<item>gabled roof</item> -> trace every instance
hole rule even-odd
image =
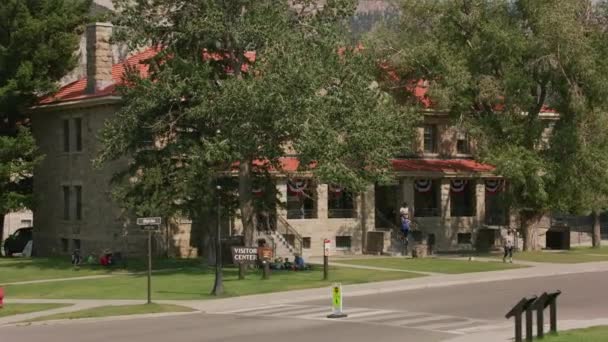
[[[142,62],[156,55],[159,51],[153,48],[149,48],[128,58],[123,62],[118,64],[114,64],[112,68],[112,75],[113,83],[102,89],[98,89],[95,93],[86,93],[87,77],[77,80],[62,87],[55,94],[45,97],[39,101],[39,105],[45,105],[53,103],[78,100],[107,96],[115,94],[116,86],[121,84],[125,71],[127,67],[133,67],[137,68],[144,78],[148,75],[148,66]]]

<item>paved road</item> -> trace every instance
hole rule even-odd
[[[583,319],[608,317],[608,298],[605,285],[608,281],[608,271],[564,276],[556,276],[418,290],[349,298],[345,298],[345,308],[350,317],[341,321],[326,320],[329,304],[325,301],[315,301],[295,304],[267,305],[260,307],[172,317],[48,325],[9,327],[0,328],[2,340],[36,341],[41,340],[52,342],[57,341],[75,340],[85,342],[142,342],[238,341],[265,342],[270,340],[296,342],[325,341],[346,339],[350,342],[389,341],[439,341],[480,331],[487,327],[510,326],[503,316],[511,304],[522,297],[548,290],[560,289],[564,292],[560,298],[559,319]]]

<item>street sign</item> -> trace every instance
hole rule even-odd
[[[144,225],[146,226],[141,226],[141,230],[146,231],[155,231],[159,230],[159,226],[157,225]]]
[[[137,225],[143,226],[152,225],[160,225],[162,221],[161,218],[162,217],[146,217],[144,218],[137,218]]]
[[[254,264],[258,259],[258,247],[238,247],[232,246],[232,258],[234,264]]]
[[[327,239],[325,239],[324,242],[324,256],[328,257],[329,255],[330,257],[331,240]]]

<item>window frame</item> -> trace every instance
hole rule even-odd
[[[82,200],[82,185],[76,185],[74,186],[75,198],[75,219],[79,221],[83,220]]]
[[[348,235],[344,235],[340,236],[335,236],[335,245],[336,250],[348,250],[352,249],[352,236]],[[339,240],[344,241],[348,241],[348,246],[340,246],[338,243]]]
[[[70,186],[66,185],[62,185],[63,206],[63,220],[67,221],[71,219],[70,211],[71,197],[71,191]]]
[[[82,132],[82,123],[83,121],[81,117],[77,117],[73,119],[74,125],[75,145],[75,151],[78,152],[82,152],[83,148],[83,144],[82,137],[83,139]]]
[[[71,150],[70,128],[70,120],[66,118],[65,118],[63,119],[62,120],[62,131],[63,137],[62,135],[63,147],[63,152],[68,154]]]
[[[423,153],[428,154],[437,154],[437,133],[438,129],[436,124],[424,124],[423,127],[423,137],[422,141],[423,145],[422,147]],[[427,149],[427,128],[429,132],[428,142],[430,143],[430,148]]]
[[[339,194],[340,198],[335,198],[330,189],[334,185],[328,185],[327,207],[328,211],[328,219],[348,219],[357,217],[356,206],[356,195],[352,192],[344,188],[343,187]]]
[[[468,133],[464,132],[457,132],[456,139],[456,153],[459,155],[471,155],[470,140]],[[461,146],[461,141],[462,143],[465,146]],[[464,147],[464,149],[461,148]]]

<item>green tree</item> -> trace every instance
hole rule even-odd
[[[508,190],[511,207],[518,212],[524,239],[524,248],[528,250],[536,246],[537,233],[533,227],[534,223],[557,205],[551,194],[557,176],[566,160],[554,157],[564,145],[550,141],[550,129],[557,136],[560,130],[579,132],[575,125],[591,112],[606,108],[606,65],[603,45],[606,39],[597,14],[598,6],[589,1],[531,0],[403,0],[399,25],[378,31],[376,36],[377,48],[396,70],[402,80],[410,81],[424,79],[429,83],[429,93],[437,109],[448,111],[468,128],[477,141],[479,158],[497,166],[496,173],[508,178]],[[555,125],[553,110],[560,113],[561,120]],[[567,188],[575,183],[561,181]],[[565,140],[565,144],[574,143],[571,138]]]
[[[153,154],[175,167],[163,167],[164,173],[174,169],[180,180],[171,184],[181,189],[168,192],[180,198],[180,211],[194,217],[200,217],[211,208],[214,179],[231,171],[237,177],[236,195],[226,199],[240,209],[246,244],[252,244],[256,217],[252,192],[253,183],[270,184],[270,170],[281,170],[281,158],[292,147],[300,158],[300,170],[312,172],[317,179],[342,185],[361,192],[365,185],[388,174],[390,158],[410,147],[416,114],[397,105],[376,81],[380,69],[370,50],[354,47],[347,30],[348,19],[354,12],[356,2],[349,0],[329,0],[321,9],[309,0],[237,0],[233,1],[203,0],[188,1],[160,0],[156,1],[116,1],[122,13],[116,26],[120,28],[116,39],[125,40],[134,48],[145,46],[162,46],[156,57],[149,61],[151,73],[147,79],[131,72],[122,93],[125,105],[107,125],[103,133],[103,148],[98,161],[103,162],[129,155],[137,169],[145,170],[153,164],[142,159],[141,154]],[[156,141],[156,147],[144,149],[146,141]]]
[[[27,128],[29,121],[25,110],[33,105],[38,97],[55,89],[56,83],[75,66],[76,58],[74,53],[77,49],[80,30],[91,1],[77,0],[5,0],[0,3],[0,241],[2,237],[4,215],[10,211],[31,206],[31,180],[33,167],[37,158],[35,142]]]

